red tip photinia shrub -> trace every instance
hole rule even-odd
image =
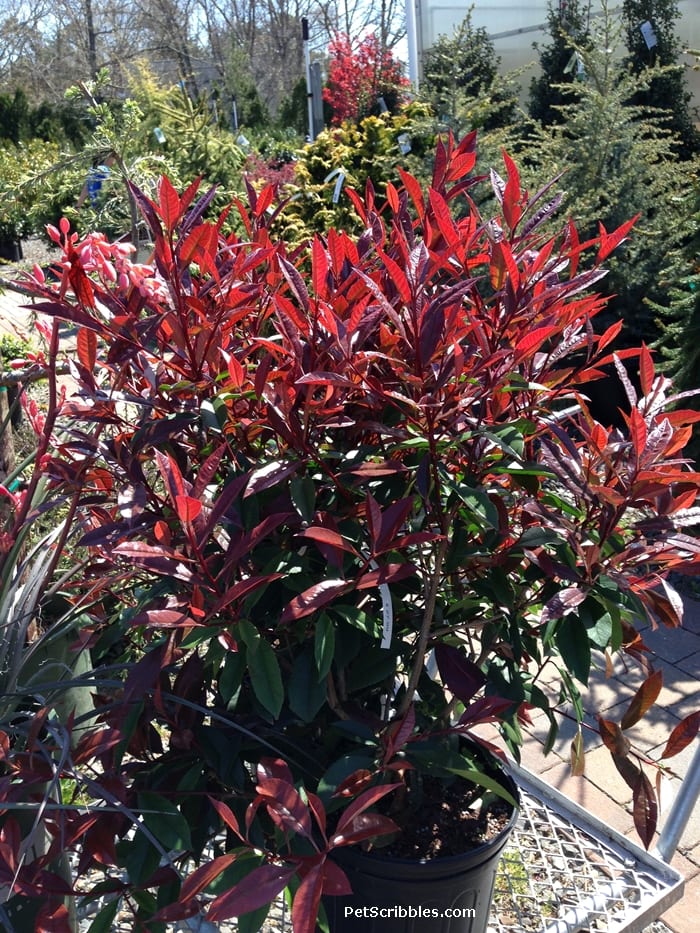
[[[656,826],[656,801],[648,757],[629,740],[629,731],[659,696],[661,681],[638,629],[647,623],[679,626],[683,605],[667,574],[699,572],[700,548],[677,524],[696,502],[700,478],[682,454],[697,413],[682,409],[646,347],[625,354],[639,369],[636,389],[612,347],[619,325],[597,334],[593,325],[604,301],[590,289],[604,274],[603,263],[631,232],[633,222],[582,243],[572,222],[548,234],[560,199],[549,187],[530,195],[510,157],[489,176],[498,210],[484,218],[473,204],[475,139],[439,142],[429,189],[404,171],[379,205],[371,188],[350,194],[365,231],[358,238],[333,230],[294,250],[269,235],[270,187],[236,205],[245,233],[224,235],[223,220],[204,219],[213,193],[199,197],[197,183],[179,195],[164,177],[153,200],[134,190],[154,241],[153,263],[135,266],[120,247],[96,235],[80,240],[64,224],[54,234],[63,250],[55,282],[31,279],[36,311],[75,326],[74,394],[55,401],[37,473],[72,507],[88,563],[67,599],[89,594],[80,636],[95,658],[99,724],[82,735],[72,756],[55,757],[53,773],[74,779],[95,802],[88,813],[67,805],[48,810],[55,846],[79,850],[79,875],[106,874],[113,897],[133,910],[137,923],[170,922],[204,911],[214,921],[252,912],[259,921],[272,897],[291,885],[295,931],[313,931],[321,896],[348,890],[332,850],[397,829],[378,803],[433,772],[475,769],[456,739],[498,722],[515,749],[533,708],[545,712],[554,739],[560,714],[580,721],[572,752],[578,769],[584,754],[580,686],[618,653],[642,665],[641,686],[619,720],[599,718],[600,733],[634,798],[635,824],[648,845]],[[586,402],[586,389],[610,365],[618,369],[629,401],[621,431],[596,422]],[[5,765],[18,779],[0,784],[0,801],[15,801],[38,758],[3,743]],[[698,712],[674,728],[661,758],[680,752],[698,732]],[[42,894],[43,876],[27,860],[14,876],[27,896]]]
[[[327,83],[323,90],[323,99],[332,109],[332,124],[339,125],[346,120],[356,122],[372,113],[379,112],[379,98],[383,98],[387,108],[392,111],[401,100],[409,84],[402,72],[401,63],[395,59],[391,51],[383,47],[375,34],[367,35],[355,48],[349,36],[339,33],[331,42],[329,47],[330,59]]]

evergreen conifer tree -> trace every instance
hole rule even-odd
[[[546,125],[561,121],[560,107],[564,101],[566,85],[580,78],[582,64],[577,48],[588,44],[591,9],[590,0],[550,0],[547,22],[547,29],[552,41],[546,46],[535,48],[539,53],[541,73],[531,80],[529,92],[529,112],[532,118]]]
[[[660,66],[661,70],[643,87],[639,89],[633,100],[637,104],[657,108],[667,113],[668,125],[677,138],[680,156],[687,158],[700,151],[700,136],[694,124],[695,115],[691,106],[692,96],[688,88],[684,72],[684,66],[680,59],[683,50],[681,42],[676,32],[676,24],[680,16],[677,0],[624,0],[622,7],[626,44],[628,51],[627,64],[632,74],[641,75],[650,66]]]
[[[583,64],[583,80],[558,86],[564,101],[556,107],[560,121],[547,126],[537,125],[520,144],[524,150],[520,162],[532,166],[535,179],[551,177],[553,170],[562,172],[561,184],[572,215],[576,216],[582,235],[597,233],[599,223],[610,230],[639,214],[634,231],[609,264],[609,275],[602,283],[603,290],[613,297],[605,314],[597,318],[601,328],[621,317],[625,325],[623,333],[626,342],[635,345],[643,340],[651,345],[660,339],[658,308],[669,305],[669,281],[683,274],[680,250],[688,230],[688,201],[679,194],[693,187],[693,163],[677,160],[675,139],[658,114],[636,102],[638,92],[648,87],[659,68],[648,68],[635,74],[619,54],[622,38],[622,22],[604,7],[602,16],[591,21],[590,43],[573,45]]]
[[[485,28],[473,26],[471,8],[461,24],[457,26],[451,36],[441,35],[425,53],[423,67],[422,95],[431,106],[440,120],[459,132],[481,127],[488,129],[504,126],[513,120],[517,96],[507,80],[499,75],[500,60]]]

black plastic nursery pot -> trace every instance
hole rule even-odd
[[[0,260],[4,260],[10,262],[17,262],[23,259],[23,255],[21,241],[13,237],[7,236],[0,236]]]
[[[350,896],[323,898],[331,933],[457,933],[486,933],[500,856],[517,821],[519,810],[515,808],[506,826],[495,837],[461,855],[418,861],[386,857],[352,848],[338,850],[334,858],[348,876],[353,892]],[[519,796],[515,783],[508,779],[507,788],[517,800]]]

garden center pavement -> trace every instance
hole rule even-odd
[[[644,629],[643,639],[656,654],[655,666],[663,670],[664,685],[657,703],[638,724],[627,732],[635,747],[654,756],[660,753],[672,728],[686,716],[700,708],[698,677],[700,673],[700,601],[684,596],[685,610],[682,630]],[[522,764],[617,831],[636,839],[631,816],[631,792],[616,770],[608,752],[595,732],[586,735],[586,772],[583,778],[571,777],[568,760],[570,735],[563,735],[551,754],[545,757],[540,753],[545,731],[544,719],[535,719],[522,753]],[[663,915],[662,920],[675,933],[697,933],[700,928],[700,802],[696,805],[671,864],[686,878],[684,897]],[[597,713],[618,720],[640,682],[640,675],[634,667],[627,670],[620,666],[608,680],[601,671],[593,674],[584,704],[592,723]],[[9,289],[0,294],[0,334],[31,335],[29,313],[21,308],[29,299]],[[665,807],[670,802],[690,764],[695,743],[668,763],[677,775],[667,781]]]

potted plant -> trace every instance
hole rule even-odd
[[[289,891],[295,931],[311,931],[334,897],[349,897],[356,871],[349,849],[365,849],[368,864],[452,863],[451,839],[444,825],[423,845],[410,826],[425,830],[433,800],[478,796],[504,826],[512,817],[514,790],[493,768],[494,749],[479,732],[482,724],[498,722],[507,745],[516,753],[531,709],[545,710],[555,737],[560,713],[582,720],[579,686],[616,651],[643,663],[646,650],[636,626],[649,619],[676,627],[682,606],[666,575],[698,572],[698,545],[676,522],[696,501],[699,477],[682,457],[696,413],[681,410],[646,347],[626,355],[638,365],[637,389],[611,348],[618,326],[597,335],[591,323],[604,302],[591,292],[611,251],[624,242],[634,224],[581,241],[573,224],[550,225],[559,200],[550,187],[530,197],[506,154],[504,177],[490,173],[496,209],[486,218],[474,206],[476,152],[474,136],[439,142],[429,190],[404,171],[379,205],[371,187],[350,195],[365,228],[357,238],[332,229],[305,247],[277,240],[271,187],[235,205],[240,232],[224,233],[232,218],[204,219],[212,193],[197,198],[197,183],[180,195],[164,177],[154,200],[134,191],[155,242],[153,264],[135,265],[126,248],[95,233],[80,241],[65,223],[50,232],[63,251],[58,284],[34,275],[35,307],[78,328],[73,374],[79,390],[63,402],[60,434],[39,465],[58,495],[80,495],[81,546],[90,557],[80,591],[90,591],[92,608],[81,638],[103,676],[101,721],[60,768],[102,806],[58,808],[51,819],[55,838],[79,850],[79,874],[103,871],[101,924],[128,906],[137,929],[203,914],[214,923],[237,915],[244,929],[258,929],[277,893]],[[651,673],[620,723],[600,720],[603,737],[634,794],[636,823],[648,845],[655,827],[655,797],[646,759],[628,743],[624,731],[649,709],[661,685]],[[629,401],[624,433],[595,422],[586,405],[585,389],[609,361],[618,367]],[[698,717],[691,717],[670,737],[668,755],[692,740]],[[489,907],[477,892],[463,912],[484,925]],[[573,757],[583,755],[579,725]]]
[[[38,139],[17,145],[7,142],[0,147],[0,261],[17,262],[23,258],[22,241],[36,230],[32,214],[39,199],[37,184],[29,185],[30,179],[39,179],[57,157],[58,147]]]

